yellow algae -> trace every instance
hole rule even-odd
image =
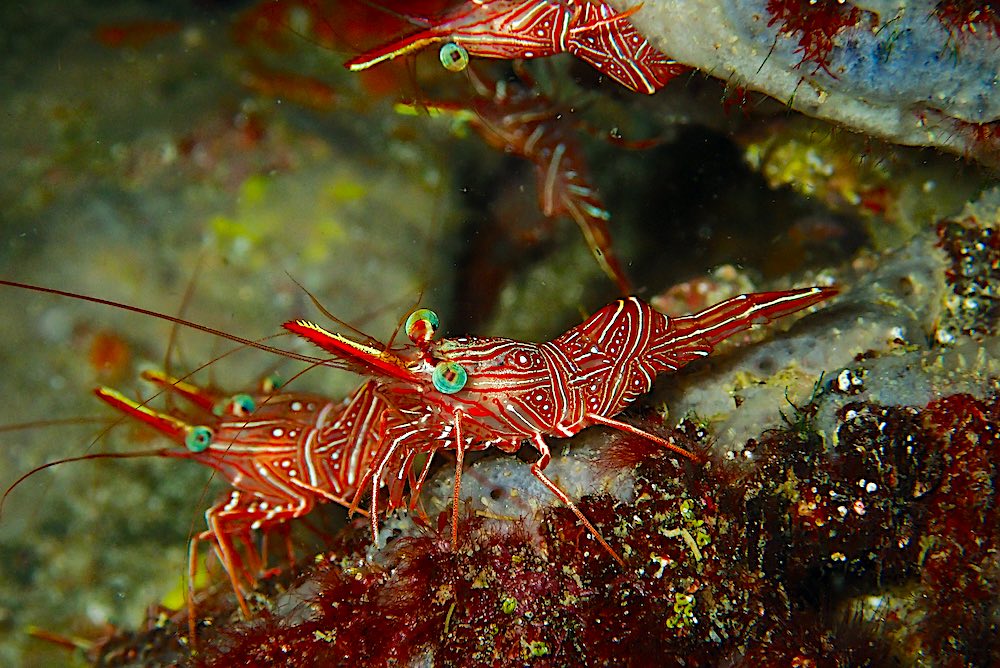
[[[330,262],[333,250],[350,241],[347,225],[353,214],[346,207],[365,201],[369,194],[369,187],[341,170],[334,176],[328,174],[306,180],[281,175],[276,177],[254,176],[247,178],[241,185],[235,213],[217,215],[210,220],[208,228],[217,246],[233,260],[252,270],[271,265],[284,247],[294,241],[296,258],[310,265]]]
[[[450,108],[443,105],[438,106],[397,103],[393,108],[396,113],[403,116],[419,116],[425,114],[431,118],[447,118],[451,120],[451,125],[450,129],[453,135],[461,139],[468,135],[468,123],[475,118],[475,112],[469,109],[459,108]]]
[[[732,391],[737,392],[746,388],[762,384],[766,380],[756,374],[755,374],[748,370],[740,370],[734,374]]]
[[[218,245],[229,254],[239,257],[246,257],[250,255],[253,249],[259,247],[265,240],[266,236],[263,226],[248,224],[243,220],[222,215],[217,215],[209,222],[209,228]]]
[[[694,622],[694,610],[696,601],[693,595],[688,594],[681,592],[677,592],[674,596],[675,600],[673,608],[675,614],[668,618],[666,624],[667,628],[682,628],[689,625]]]
[[[784,134],[770,135],[765,141],[748,144],[745,155],[749,164],[762,173],[772,188],[790,186],[804,195],[818,197],[833,208],[859,207],[867,193],[886,185],[890,177],[884,160],[866,159],[865,139],[821,126],[816,127],[811,124],[792,128]]]
[[[186,575],[178,578],[176,584],[161,600],[161,605],[170,610],[182,610],[187,604],[188,580]],[[212,581],[207,569],[205,561],[207,554],[198,555],[195,567],[195,575],[191,585],[195,591],[200,591],[210,586]]]
[[[889,248],[906,242],[915,234],[940,218],[954,214],[963,203],[989,184],[989,180],[967,175],[955,169],[953,158],[909,151],[880,143],[862,135],[836,129],[817,121],[803,118],[773,126],[768,134],[743,139],[745,162],[761,173],[771,188],[789,187],[801,194],[818,200],[831,210],[857,214],[869,221],[869,230],[878,248]]]
[[[257,204],[263,201],[267,193],[270,179],[262,175],[253,175],[248,178],[241,184],[240,191],[240,203],[243,205],[250,205]]]
[[[344,227],[336,218],[326,218],[315,223],[309,233],[302,250],[302,259],[308,263],[321,263],[330,260],[330,248],[347,239],[347,233]]]
[[[330,201],[342,203],[362,200],[368,193],[368,188],[363,184],[357,181],[346,178],[337,178],[325,188],[325,195]]]

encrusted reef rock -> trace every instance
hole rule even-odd
[[[766,93],[794,109],[903,144],[939,147],[996,163],[1000,157],[997,128],[1000,121],[1000,69],[1000,13],[992,3],[915,0],[873,0],[865,2],[843,2],[839,0],[784,0],[728,1],[646,0],[630,19],[652,44],[673,58],[737,86]],[[637,4],[631,0],[612,0],[611,4],[623,11]]]

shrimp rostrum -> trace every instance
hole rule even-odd
[[[534,476],[565,504],[619,564],[622,560],[568,496],[544,472],[551,458],[547,437],[569,437],[592,425],[603,425],[644,437],[696,462],[698,456],[614,417],[641,395],[649,391],[659,374],[676,370],[710,353],[719,342],[756,324],[766,323],[836,295],[836,288],[815,287],[802,289],[741,295],[722,302],[693,315],[670,318],[635,297],[613,302],[551,342],[533,343],[501,338],[468,337],[433,339],[439,318],[426,308],[414,312],[405,323],[410,345],[382,349],[360,343],[304,320],[285,323],[285,327],[336,356],[332,363],[375,378],[386,409],[378,427],[377,444],[365,479],[358,486],[358,496],[368,484],[372,494],[370,513],[373,535],[378,533],[378,490],[384,485],[389,489],[389,508],[400,507],[403,487],[409,483],[411,508],[426,475],[430,457],[418,479],[411,470],[417,453],[433,454],[443,449],[456,451],[456,467],[453,503],[452,542],[457,541],[460,488],[464,452],[494,447],[514,453],[527,441],[539,451],[539,459],[530,467]]]

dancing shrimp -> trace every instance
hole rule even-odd
[[[565,52],[573,54],[633,91],[652,94],[674,77],[688,69],[657,50],[637,31],[628,18],[641,8],[641,3],[621,13],[602,0],[469,0],[434,19],[426,20],[426,28],[354,57],[344,64],[352,71],[364,70],[377,64],[421,49],[432,44],[443,43],[439,55],[442,63],[448,70],[459,71],[465,68],[470,56],[501,59],[529,59],[550,56]]]
[[[470,77],[479,94],[467,105],[440,101],[424,102],[422,106],[434,113],[448,113],[467,123],[489,144],[499,150],[523,157],[535,166],[540,209],[547,218],[569,216],[576,222],[596,260],[608,277],[614,281],[624,296],[632,292],[631,285],[614,251],[608,225],[610,213],[605,209],[599,193],[592,183],[582,149],[577,139],[575,125],[569,114],[539,92],[524,72],[519,73],[524,83],[512,81],[498,81],[490,86],[470,71]]]
[[[200,415],[175,416],[155,411],[109,388],[99,387],[94,393],[109,405],[149,425],[183,447],[160,451],[163,456],[193,460],[219,471],[234,489],[205,512],[208,529],[194,536],[190,544],[189,567],[189,588],[194,581],[198,542],[211,539],[226,570],[243,613],[249,618],[249,610],[241,591],[241,578],[253,586],[262,563],[250,535],[253,530],[264,531],[308,514],[318,502],[334,502],[349,508],[378,443],[372,441],[372,424],[384,409],[372,381],[364,384],[340,403],[319,395],[299,394],[240,394],[228,398],[156,372],[145,372],[142,377],[188,400],[200,409]],[[250,563],[244,564],[234,543],[238,538]]]
[[[32,474],[60,463],[84,459],[150,455],[192,460],[216,470],[232,485],[232,491],[206,511],[207,530],[193,536],[189,548],[188,605],[192,639],[195,620],[193,587],[199,542],[210,539],[228,575],[243,614],[249,618],[250,611],[242,592],[243,581],[253,586],[263,561],[252,539],[252,531],[267,531],[310,513],[317,503],[331,502],[350,507],[365,476],[379,442],[373,439],[378,421],[386,410],[375,381],[368,381],[340,402],[318,395],[261,390],[252,394],[225,395],[155,371],[146,371],[142,377],[162,389],[180,396],[193,406],[193,410],[163,413],[107,387],[98,387],[94,393],[107,404],[148,425],[181,446],[140,453],[85,455],[43,464],[20,477],[5,491],[3,498]],[[85,300],[160,318],[286,357],[316,364],[317,360],[246,339],[182,319],[115,302],[69,292],[0,280],[2,285]]]
[[[194,537],[189,550],[189,588],[191,588],[198,541],[212,541],[228,574],[243,614],[251,614],[242,593],[242,581],[252,582],[262,560],[252,541],[252,531],[275,528],[310,511],[317,502],[334,502],[355,509],[370,489],[369,513],[373,534],[378,534],[379,492],[387,488],[389,509],[403,507],[406,488],[413,508],[438,450],[456,451],[451,539],[456,542],[464,453],[493,446],[512,453],[528,440],[541,455],[531,467],[532,474],[576,515],[580,522],[619,563],[623,561],[571,499],[544,472],[551,458],[547,436],[569,437],[592,425],[604,425],[642,436],[696,462],[698,456],[614,417],[651,387],[657,374],[675,370],[707,354],[723,339],[750,327],[797,311],[835,295],[835,288],[814,288],[737,296],[689,317],[669,318],[635,297],[613,303],[551,342],[536,344],[500,338],[465,337],[434,340],[438,317],[424,308],[413,312],[404,326],[412,344],[399,347],[356,341],[303,320],[286,323],[285,327],[336,356],[324,362],[144,309],[77,294],[2,281],[6,285],[83,299],[155,316],[307,363],[346,368],[371,377],[344,401],[334,402],[321,396],[265,392],[226,396],[156,372],[146,372],[145,378],[191,403],[196,411],[171,414],[158,412],[109,388],[97,388],[96,395],[112,406],[150,425],[183,447],[144,453],[193,460],[218,470],[234,489],[205,513],[209,528]],[[411,471],[421,453],[427,455],[419,477]],[[194,639],[193,592],[189,592],[189,622]],[[7,492],[23,480],[56,461],[23,475]],[[72,459],[102,457],[99,453]]]
[[[378,491],[384,482],[390,489],[390,507],[398,501],[401,484],[414,478],[410,472],[415,453],[451,449],[457,453],[453,501],[452,542],[457,541],[460,490],[464,452],[495,446],[506,452],[515,452],[527,440],[539,451],[539,458],[530,468],[534,476],[565,504],[616,561],[623,561],[567,495],[544,472],[551,456],[546,437],[569,437],[592,425],[603,425],[642,436],[696,462],[698,456],[614,417],[650,388],[658,374],[675,370],[710,353],[719,342],[756,324],[769,322],[836,295],[836,288],[813,288],[742,295],[722,302],[693,315],[670,318],[633,296],[610,304],[554,340],[538,344],[502,338],[461,337],[433,340],[439,318],[428,309],[419,310],[410,315],[405,327],[413,345],[393,348],[373,348],[303,320],[285,323],[285,327],[334,355],[340,364],[377,379],[380,393],[393,405],[403,407],[382,420],[377,451],[362,485],[370,484],[373,496],[369,510],[373,534],[378,535]],[[411,505],[425,477],[422,473],[411,493]],[[396,475],[386,477],[392,465]]]

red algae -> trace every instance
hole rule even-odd
[[[829,56],[835,45],[836,38],[841,31],[859,25],[864,19],[874,23],[875,15],[847,3],[836,0],[768,0],[767,9],[772,17],[767,25],[780,24],[779,34],[783,36],[798,36],[798,52],[802,54],[802,63],[810,62],[816,65],[813,74],[821,69],[831,76],[837,77],[829,68]]]
[[[315,77],[300,75],[288,72],[276,71],[260,66],[248,68],[241,78],[243,85],[256,93],[267,97],[285,100],[316,111],[332,111],[338,103],[338,96],[335,90],[327,83]]]
[[[168,20],[141,20],[100,26],[94,32],[95,39],[104,46],[110,48],[128,48],[139,49],[158,39],[177,33],[182,28],[182,24],[176,21]]]
[[[1000,8],[994,7],[994,3],[984,2],[976,0],[954,0],[939,2],[934,8],[933,13],[952,35],[961,39],[977,36],[1000,38]]]
[[[977,123],[965,121],[955,121],[955,131],[969,138],[971,147],[969,151],[970,156],[986,164],[994,166],[1000,165],[1000,120],[987,123]]]
[[[996,559],[1000,549],[1000,514],[997,479],[1000,462],[1000,402],[996,398],[984,402],[967,395],[955,395],[932,402],[927,408],[924,418],[926,424],[939,438],[939,446],[944,462],[944,474],[939,484],[929,496],[928,524],[921,556],[921,581],[930,600],[925,603],[927,615],[920,625],[920,637],[928,652],[943,657],[966,657],[970,665],[994,665],[1000,655],[995,626],[1000,570]]]
[[[343,567],[343,561],[321,563],[316,570],[319,593],[309,601],[312,617],[291,627],[270,614],[240,629],[209,654],[207,665],[259,664],[277,655],[285,657],[279,665],[328,665],[335,657],[339,665],[408,665],[424,654],[447,665],[498,660],[519,661],[531,655],[544,656],[542,646],[560,643],[548,627],[570,600],[584,596],[581,586],[565,573],[551,572],[520,525],[515,524],[500,533],[479,531],[484,521],[474,517],[462,522],[459,548],[452,552],[448,541],[433,534],[398,540],[386,564]]]
[[[103,382],[115,382],[125,377],[131,371],[132,351],[128,341],[118,334],[114,332],[102,330],[94,333],[91,339],[88,352],[88,360],[97,377]]]

